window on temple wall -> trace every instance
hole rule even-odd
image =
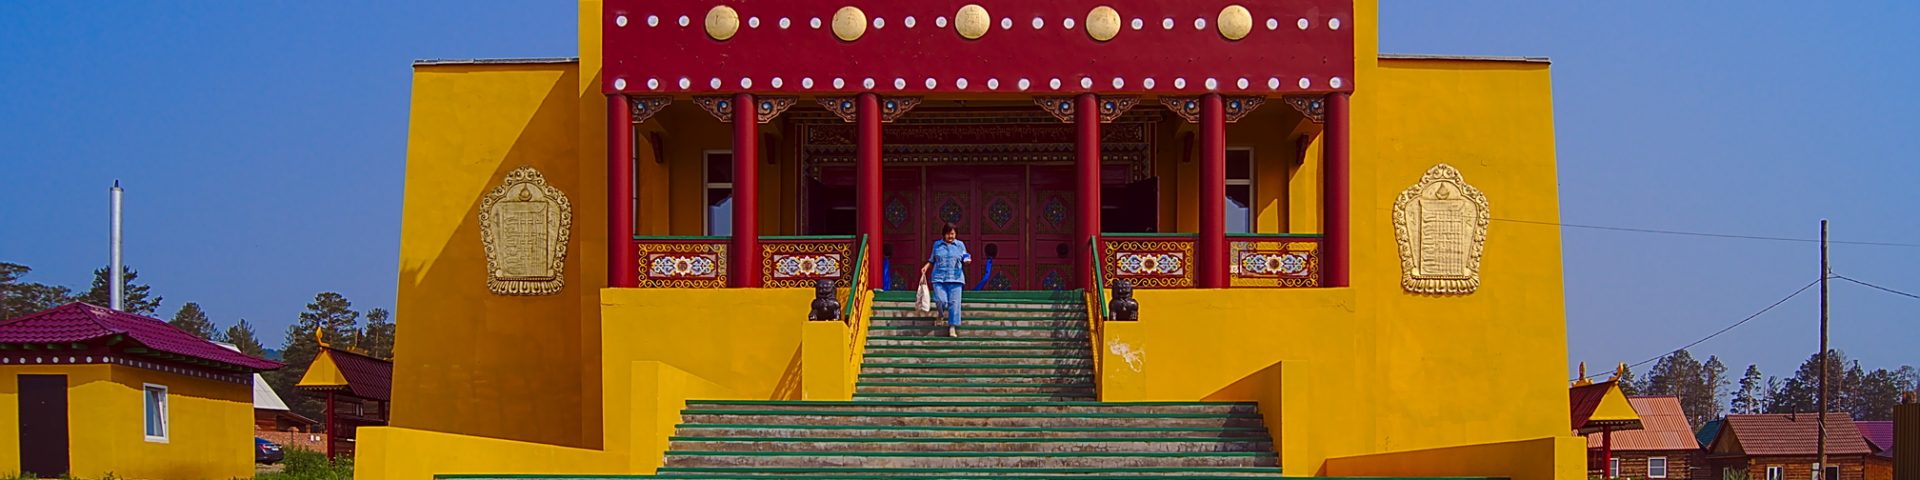
[[[1249,148],[1229,148],[1226,153],[1226,172],[1225,189],[1227,197],[1225,219],[1227,233],[1251,233],[1255,224],[1253,169],[1253,151]]]
[[[168,394],[168,387],[154,384],[143,384],[144,400],[145,438],[147,442],[167,443],[169,439]]]
[[[1664,457],[1650,457],[1647,461],[1647,467],[1648,471],[1647,476],[1650,478],[1667,478],[1667,459]]]
[[[732,155],[730,151],[708,151],[703,154],[704,165],[704,193],[706,206],[705,221],[705,235],[724,236],[731,235],[732,193],[733,189],[732,176]]]

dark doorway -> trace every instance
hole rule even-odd
[[[40,478],[62,477],[69,471],[69,461],[67,380],[65,375],[19,375],[18,379],[19,395],[20,454],[22,474]]]

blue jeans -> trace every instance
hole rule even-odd
[[[962,283],[942,282],[937,282],[930,285],[931,299],[937,304],[936,308],[942,309],[946,315],[948,326],[957,326],[961,324]]]

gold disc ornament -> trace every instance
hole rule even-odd
[[[992,18],[985,8],[975,4],[968,4],[959,9],[954,18],[954,28],[959,35],[966,39],[972,40],[980,38],[991,29]]]
[[[848,6],[838,10],[833,17],[832,28],[836,37],[843,41],[853,42],[863,36],[867,26],[867,18],[863,11],[856,7]]]
[[[1116,10],[1111,7],[1103,5],[1091,10],[1085,20],[1087,34],[1093,39],[1100,42],[1108,41],[1115,37],[1121,28],[1121,20]]]
[[[726,41],[736,34],[739,28],[740,21],[737,12],[729,6],[714,6],[707,14],[704,21],[705,30],[712,39],[720,41]]]
[[[1237,41],[1247,36],[1253,28],[1253,20],[1251,14],[1245,7],[1238,5],[1230,5],[1222,10],[1217,17],[1216,24],[1220,34],[1227,39]]]

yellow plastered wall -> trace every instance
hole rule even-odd
[[[1252,153],[1254,194],[1252,230],[1256,233],[1319,233],[1318,158],[1304,159],[1316,166],[1304,168],[1298,138],[1316,139],[1320,129],[1279,99],[1272,99],[1237,122],[1227,125],[1226,145],[1229,150],[1249,149]],[[1169,116],[1167,122],[1158,130],[1155,173],[1161,177],[1161,232],[1197,232],[1199,215],[1199,142],[1197,125],[1186,123],[1177,116]],[[1319,150],[1313,147],[1308,153],[1318,155]]]
[[[18,410],[18,375],[44,374],[67,376],[69,457],[73,475],[94,479],[110,473],[122,478],[208,479],[247,478],[254,473],[252,450],[253,412],[251,386],[122,366],[88,365],[66,366],[0,367],[0,414],[15,415]],[[169,437],[165,443],[146,441],[144,388],[148,383],[168,387]],[[0,422],[0,472],[17,472],[20,468],[19,422]]]
[[[706,235],[707,213],[706,185],[707,177],[706,153],[711,152],[732,152],[734,148],[732,124],[721,122],[686,98],[679,98],[641,127],[660,132],[668,179],[664,185],[646,184],[643,188],[667,187],[672,207],[644,205],[640,210],[643,223],[649,215],[667,217],[670,235]],[[757,162],[761,235],[789,235],[796,233],[799,191],[794,140],[787,135],[782,122],[777,121],[759,127],[761,139]],[[643,197],[650,198],[654,195],[643,193]]]
[[[576,64],[543,64],[419,66],[415,71],[409,135],[396,314],[409,316],[399,328],[394,377],[392,422],[395,426],[569,446],[599,445],[598,288],[605,284],[605,160],[581,155],[576,136],[579,129]],[[490,293],[478,219],[479,202],[513,169],[531,165],[570,199],[573,220],[561,294],[546,296],[503,296]]]

